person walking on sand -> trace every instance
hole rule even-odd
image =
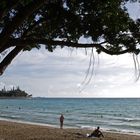
[[[64,118],[63,114],[61,114],[60,119],[60,128],[63,129],[63,126]]]

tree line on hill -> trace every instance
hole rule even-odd
[[[32,97],[32,95],[27,93],[19,88],[19,86],[16,88],[13,87],[11,90],[6,90],[5,86],[1,91],[0,89],[0,97]]]

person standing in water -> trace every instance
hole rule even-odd
[[[63,129],[63,126],[64,118],[63,114],[61,114],[60,119],[60,128]]]

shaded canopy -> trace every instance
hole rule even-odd
[[[95,48],[98,53],[104,52],[111,55],[118,55],[126,53],[133,53],[138,55],[140,51],[139,47],[140,41],[140,19],[135,20],[130,17],[126,7],[124,5],[128,2],[137,2],[137,0],[72,0],[9,0],[1,0],[0,5],[0,52],[1,56],[0,67],[0,74],[2,74],[6,68],[18,54],[19,52],[27,50],[31,50],[33,48],[40,48],[41,44],[45,45],[47,50],[52,52],[57,46],[65,47],[88,48],[90,47]],[[82,44],[78,42],[80,37],[87,38],[91,38],[92,41],[91,44]]]

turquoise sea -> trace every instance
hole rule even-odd
[[[61,113],[63,113],[65,118],[64,125],[64,127],[85,128],[91,129],[100,126],[103,130],[120,132],[135,133],[139,134],[140,132],[140,99],[130,98],[121,99],[119,98],[115,99],[109,98],[57,98],[33,98],[31,99],[0,99],[0,119],[3,120],[7,120],[23,122],[34,123],[38,123],[44,125],[51,125],[57,127],[59,127],[59,117]]]

